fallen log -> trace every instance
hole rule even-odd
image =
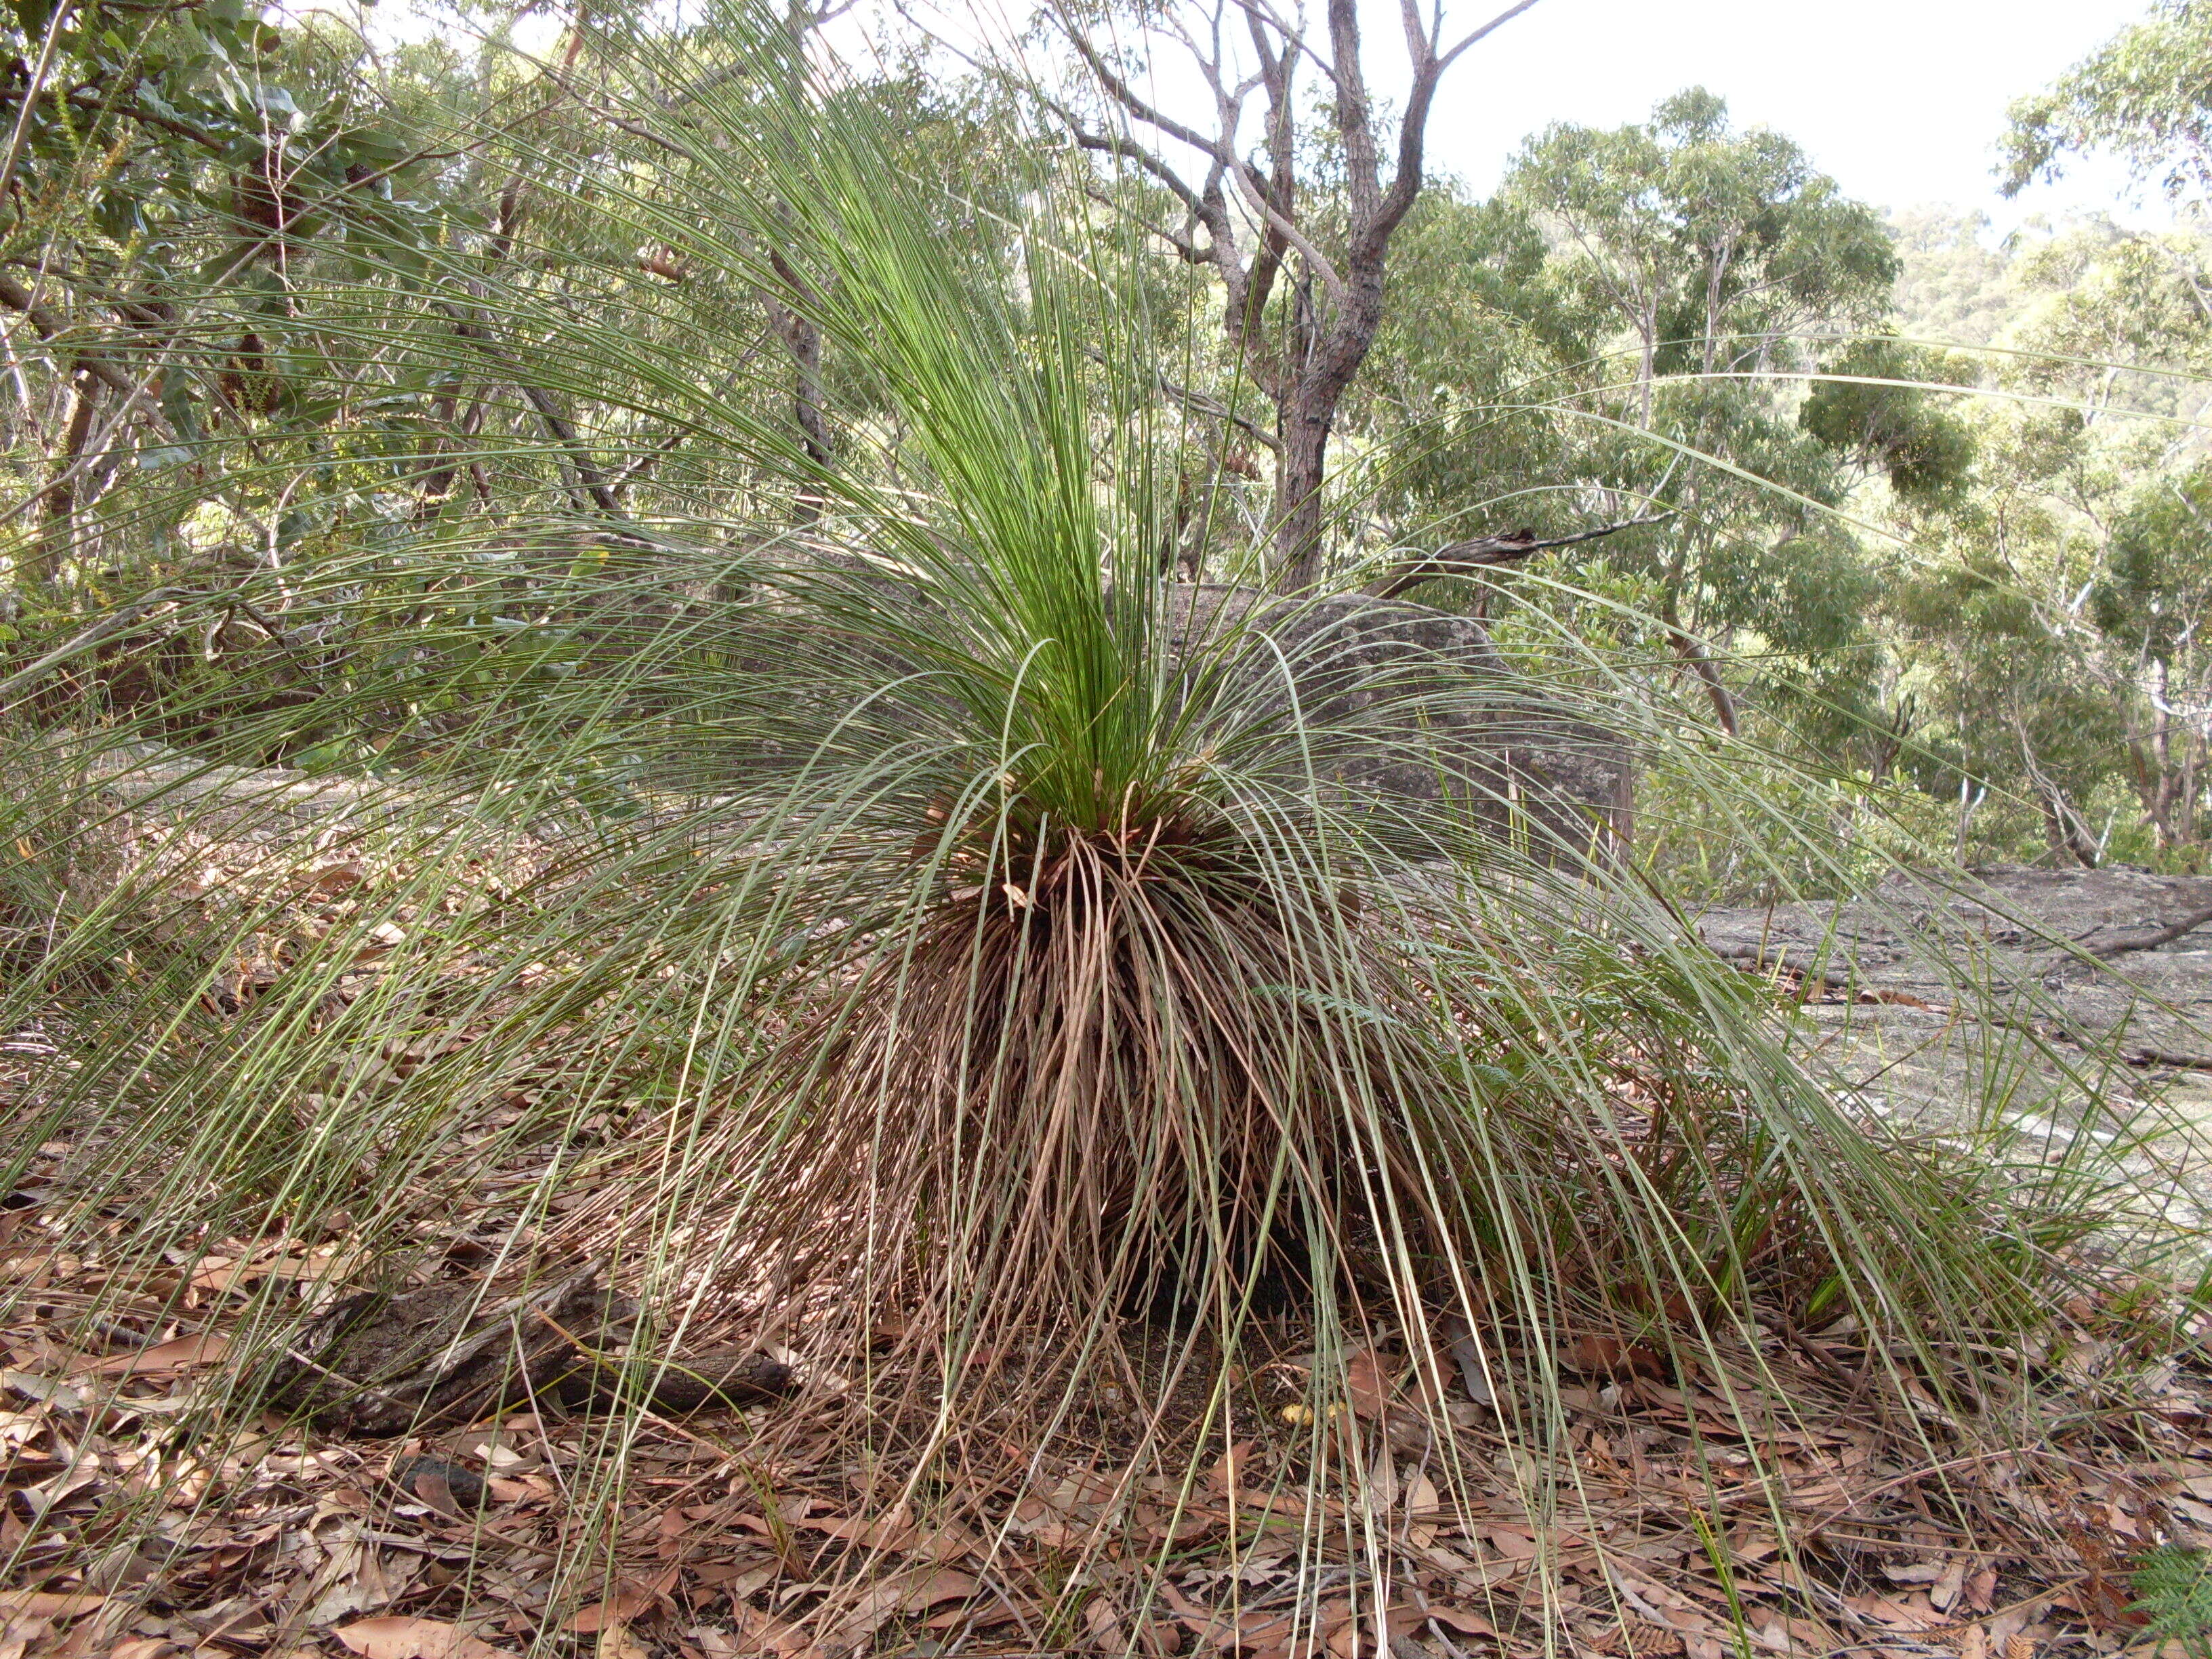
[[[265,1395],[268,1405],[331,1432],[375,1438],[465,1425],[505,1410],[583,1410],[641,1407],[665,1415],[754,1404],[791,1393],[795,1382],[789,1368],[758,1350],[728,1347],[671,1359],[637,1349],[637,1304],[600,1285],[596,1264],[501,1300],[489,1299],[476,1283],[435,1284],[406,1292],[366,1291],[344,1298],[319,1315],[285,1350]]]

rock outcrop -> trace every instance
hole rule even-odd
[[[1172,647],[1188,673],[1221,672],[1246,679],[1255,696],[1285,705],[1294,695],[1308,726],[1324,736],[1316,763],[1352,794],[1431,801],[1449,793],[1464,798],[1477,820],[1500,835],[1525,831],[1537,856],[1585,852],[1626,832],[1632,757],[1621,736],[1567,705],[1559,691],[1515,671],[1474,617],[1353,593],[1295,600],[1244,587],[1201,583],[1170,591]]]
[[[1694,918],[1700,938],[1724,958],[1803,984],[1808,1000],[1791,1023],[1798,1052],[1853,1106],[1931,1133],[1997,1129],[2037,1161],[2063,1153],[2105,1155],[2152,1190],[2179,1194],[2185,1206],[2212,1217],[2212,877],[2164,876],[2125,867],[2065,872],[1995,866],[1967,872],[1898,872],[1860,899],[1707,908]]]
[[[1735,960],[1808,973],[1896,1006],[1954,1006],[1961,984],[1978,987],[1977,999],[2001,1016],[2084,1049],[2107,1049],[2130,1063],[2212,1069],[2212,877],[2162,876],[2126,867],[2073,872],[1995,866],[1966,872],[1896,873],[1863,899],[1708,909],[1697,919],[1700,934],[1717,953]],[[2204,930],[2160,937],[2191,916],[2204,918]]]

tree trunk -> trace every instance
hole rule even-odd
[[[2094,869],[2100,861],[2097,838],[2091,834],[2063,787],[2041,767],[2024,723],[2015,709],[2010,719],[2020,748],[2025,772],[2044,812],[2048,839],[2053,853],[2070,857],[2083,868]]]
[[[1662,620],[1672,647],[1700,682],[1715,712],[1716,718],[1723,731],[1731,738],[1739,735],[1738,713],[1733,697],[1717,668],[1704,651],[1698,641],[1684,628],[1680,620],[1674,592],[1670,586],[1662,605]]]
[[[1277,459],[1276,588],[1287,593],[1311,586],[1321,573],[1323,518],[1322,489],[1336,399],[1329,398],[1326,407],[1302,387],[1285,399],[1279,429],[1282,443]]]
[[[2173,834],[2169,815],[2170,779],[2153,758],[2153,750],[2138,737],[2131,736],[2125,745],[2130,781],[2136,791],[2142,811],[2142,823],[2154,830],[2154,845],[2162,850],[2173,844]]]
[[[1372,347],[1385,314],[1386,280],[1380,252],[1350,272],[1333,316],[1324,324],[1314,307],[1310,278],[1299,285],[1289,358],[1304,367],[1289,377],[1276,397],[1279,434],[1275,585],[1279,592],[1293,592],[1310,586],[1323,575],[1323,487],[1334,419],[1354,378]]]
[[[1240,33],[1249,33],[1252,61],[1234,64],[1224,55],[1218,13],[1210,45],[1194,34],[1178,36],[1212,96],[1220,123],[1210,134],[1155,105],[1078,26],[1066,36],[1120,110],[1173,146],[1206,157],[1210,168],[1201,183],[1184,175],[1167,155],[1115,132],[1090,130],[1071,110],[1053,105],[1085,149],[1133,160],[1173,198],[1193,227],[1188,234],[1162,224],[1152,228],[1188,264],[1214,268],[1223,284],[1222,327],[1231,348],[1275,404],[1279,438],[1273,584],[1285,592],[1310,587],[1322,573],[1322,483],[1331,428],[1345,392],[1371,346],[1384,316],[1385,276],[1391,240],[1424,190],[1425,129],[1442,75],[1461,54],[1536,1],[1519,0],[1448,46],[1441,35],[1442,8],[1403,7],[1401,15],[1411,75],[1395,126],[1395,164],[1386,186],[1381,162],[1384,147],[1364,76],[1358,0],[1328,0],[1325,48],[1310,38],[1303,10],[1291,19],[1266,6],[1245,8]],[[1340,146],[1334,195],[1344,232],[1336,253],[1324,252],[1301,222],[1302,183],[1297,171],[1304,111],[1296,77],[1305,63],[1316,67],[1333,91],[1323,118]],[[1285,338],[1262,337],[1279,276],[1297,271]],[[1265,134],[1255,156],[1238,137],[1239,124],[1255,94],[1262,105]]]
[[[2046,831],[2053,853],[2070,858],[2083,869],[2098,868],[2098,851],[2094,839],[2088,835],[2087,827],[2061,792],[2047,787],[2039,792],[2046,824]]]
[[[33,586],[47,586],[57,580],[74,542],[74,516],[77,498],[77,471],[89,433],[98,395],[98,383],[90,374],[80,372],[73,381],[70,410],[62,453],[58,459],[53,477],[44,493],[45,523],[39,532],[28,574]]]
[[[809,461],[819,475],[827,475],[833,453],[822,395],[823,334],[817,324],[775,294],[764,292],[771,325],[787,350],[793,365],[792,413]],[[793,520],[801,526],[813,523],[820,518],[825,499],[818,483],[802,483],[793,503]],[[802,301],[811,296],[811,290],[777,252],[769,255],[774,270]]]
[[[809,319],[793,312],[787,342],[794,362],[793,415],[811,462],[825,474],[832,459],[829,428],[822,401],[821,378],[823,341],[820,329]],[[811,484],[800,491],[795,505],[795,514],[801,524],[811,523],[820,517],[823,499],[819,487]]]

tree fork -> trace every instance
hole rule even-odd
[[[1382,180],[1382,144],[1367,92],[1355,0],[1328,0],[1324,44],[1271,8],[1238,4],[1255,64],[1230,63],[1218,7],[1211,30],[1181,31],[1181,40],[1212,94],[1216,119],[1209,133],[1151,102],[1064,11],[1059,20],[1066,38],[1123,118],[1206,161],[1204,180],[1194,183],[1160,152],[1117,133],[1087,131],[1066,106],[1048,101],[1084,149],[1127,159],[1169,191],[1188,216],[1188,234],[1151,227],[1186,263],[1211,267],[1224,289],[1223,331],[1229,347],[1276,409],[1275,586],[1286,591],[1310,586],[1322,574],[1328,450],[1335,416],[1385,318],[1385,277],[1391,240],[1424,189],[1425,128],[1443,72],[1471,46],[1536,3],[1517,0],[1446,49],[1441,7],[1403,6],[1401,17],[1412,75],[1388,185]],[[1329,118],[1342,147],[1347,220],[1340,265],[1300,222],[1296,155],[1296,70],[1301,61],[1314,63],[1334,89]],[[1270,298],[1287,266],[1295,271],[1289,338],[1278,342],[1264,336]],[[1264,166],[1240,147],[1238,129],[1255,94],[1261,104]]]

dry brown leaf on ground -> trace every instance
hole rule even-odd
[[[775,1659],[823,1659],[823,1651],[803,1631],[770,1614],[738,1604],[733,1607],[738,1638],[737,1650],[749,1655],[775,1656]]]
[[[1237,1616],[1226,1608],[1214,1613],[1183,1615],[1181,1620],[1194,1639],[1194,1646],[1198,1651],[1237,1650],[1270,1651],[1281,1650],[1291,1636],[1292,1620],[1288,1613],[1249,1611]]]
[[[1060,1550],[1079,1550],[1089,1540],[1089,1524],[1041,1497],[1030,1495],[1019,1498],[1010,1512],[1006,1525],[1011,1531],[1028,1536],[1043,1548]]]
[[[43,1619],[75,1617],[100,1609],[108,1599],[103,1595],[0,1590],[0,1616]]]
[[[131,1374],[178,1369],[214,1363],[223,1358],[228,1351],[230,1339],[219,1334],[202,1333],[170,1340],[150,1347],[80,1365],[72,1371],[72,1376]]]
[[[316,1626],[329,1625],[350,1614],[371,1613],[398,1600],[413,1583],[417,1567],[413,1558],[403,1555],[389,1560],[381,1551],[349,1529],[327,1544],[328,1553],[301,1598],[307,1605],[304,1623]]]
[[[610,1600],[591,1604],[579,1610],[567,1623],[567,1629],[578,1634],[590,1634],[635,1620],[654,1601],[651,1592],[635,1587],[626,1587]]]
[[[1502,1527],[1492,1527],[1483,1535],[1496,1553],[1510,1561],[1532,1560],[1538,1553],[1537,1541],[1533,1534],[1518,1529]]]
[[[1323,1609],[1322,1618],[1325,1651],[1334,1659],[1376,1659],[1395,1650],[1398,1638],[1408,1637],[1428,1622],[1428,1615],[1401,1607],[1392,1607],[1379,1616],[1373,1607],[1364,1607],[1353,1617],[1348,1602],[1338,1601]]]
[[[1449,1605],[1432,1605],[1427,1609],[1426,1617],[1459,1634],[1497,1638],[1499,1633],[1491,1621],[1479,1614]]]
[[[970,1575],[951,1569],[939,1569],[926,1574],[908,1575],[904,1604],[907,1610],[919,1612],[944,1601],[974,1595],[981,1588],[977,1580]]]
[[[1373,1419],[1382,1416],[1389,1407],[1393,1391],[1390,1379],[1376,1351],[1370,1347],[1358,1350],[1346,1359],[1344,1376],[1346,1396],[1355,1413],[1364,1418]]]
[[[1942,1572],[1930,1586],[1928,1592],[1931,1605],[1939,1611],[1948,1613],[1964,1592],[1966,1562],[1961,1559],[1954,1559],[1945,1567]]]
[[[1565,1369],[1581,1374],[1613,1376],[1635,1376],[1662,1378],[1668,1373],[1664,1357],[1654,1349],[1609,1335],[1589,1334],[1579,1338],[1563,1351],[1559,1360]]]
[[[510,1651],[489,1644],[461,1627],[445,1621],[420,1617],[391,1616],[358,1620],[331,1632],[348,1649],[367,1659],[514,1659]]]
[[[871,1549],[906,1552],[914,1547],[919,1536],[905,1507],[902,1506],[875,1520],[822,1516],[800,1519],[794,1523],[809,1530],[818,1531],[830,1537]]]
[[[1425,1471],[1416,1469],[1403,1487],[1403,1501],[1407,1522],[1407,1540],[1415,1549],[1427,1549],[1434,1544],[1444,1510],[1439,1491]]]
[[[772,1559],[766,1561],[733,1561],[702,1564],[691,1568],[693,1577],[702,1587],[721,1589],[736,1601],[743,1601],[776,1578],[784,1571],[781,1563]]]
[[[894,1616],[923,1613],[939,1603],[976,1595],[981,1587],[974,1577],[951,1569],[915,1569],[883,1580],[865,1591],[839,1626],[836,1646],[848,1645],[866,1638]],[[948,1625],[975,1616],[981,1622],[993,1622],[991,1613],[972,1615],[964,1608],[946,1617]]]
[[[1936,1629],[1948,1621],[1931,1609],[1923,1609],[1873,1593],[1843,1596],[1843,1604],[1863,1620],[1906,1632]]]
[[[1094,1642],[1109,1651],[1127,1650],[1126,1628],[1121,1617],[1109,1600],[1103,1596],[1090,1601],[1084,1607],[1085,1623]]]
[[[1234,1493],[1243,1482],[1252,1454],[1257,1443],[1254,1439],[1245,1438],[1233,1443],[1206,1475],[1206,1484],[1216,1492],[1225,1495]]]

